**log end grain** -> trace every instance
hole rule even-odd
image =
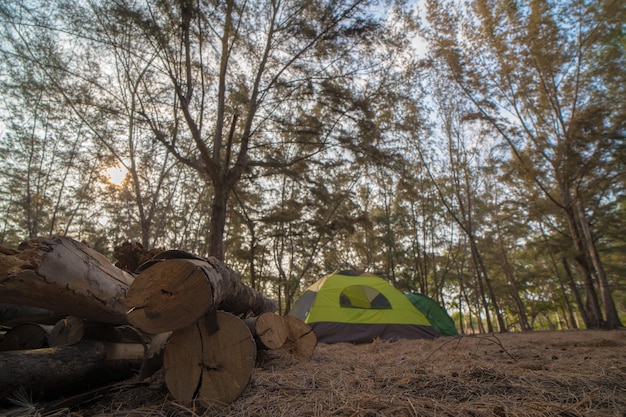
[[[140,273],[128,289],[126,297],[127,319],[129,323],[147,333],[154,334],[167,332],[184,328],[192,324],[205,314],[212,306],[212,292],[211,287],[204,274],[192,264],[184,260],[172,259],[157,263]]]
[[[256,345],[249,329],[243,321],[230,313],[218,311],[216,316],[218,331],[211,332],[212,325],[203,319],[186,328],[173,332],[165,348],[164,359],[165,381],[171,395],[180,401],[196,399],[225,404],[231,403],[244,391],[250,380],[255,365],[256,355]]]
[[[283,317],[270,311],[254,317],[244,320],[252,332],[260,347],[267,349],[279,349],[286,343],[289,333],[287,323]]]
[[[50,347],[53,347],[72,344],[82,340],[85,333],[85,323],[83,319],[74,316],[70,316],[61,320],[54,325],[48,336],[48,342]]]
[[[0,343],[0,351],[8,351],[47,348],[48,346],[47,336],[52,326],[43,325],[34,323],[26,323],[15,327],[8,331]]]
[[[307,360],[311,358],[317,345],[317,337],[312,328],[301,320],[293,316],[283,316],[287,323],[289,335],[283,348],[295,356]]]

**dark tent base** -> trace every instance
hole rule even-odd
[[[403,324],[361,324],[347,323],[325,322],[308,323],[316,334],[319,343],[353,343],[357,344],[364,343],[372,343],[375,339],[386,340],[411,339],[433,339],[438,336],[437,332],[430,326],[426,326]]]

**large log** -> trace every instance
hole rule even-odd
[[[238,315],[256,315],[266,312],[274,312],[277,308],[277,304],[243,283],[237,273],[215,258],[201,258],[178,251],[167,251],[158,255],[145,269],[141,270],[128,289],[126,298],[127,318],[129,323],[147,333],[156,334],[182,329],[191,325],[212,310],[220,309]],[[172,253],[176,256],[187,256],[187,258],[171,259]]]
[[[133,281],[132,275],[117,268],[104,256],[83,243],[64,237],[34,239],[20,245],[18,253],[11,255],[0,254],[0,302],[19,304],[51,310],[61,314],[77,316],[94,321],[111,323],[126,324],[126,309],[124,301],[128,287]]]
[[[24,390],[32,395],[33,400],[52,399],[62,395],[84,391],[103,384],[122,380],[133,376],[140,365],[143,357],[144,349],[141,344],[111,344],[94,341],[82,341],[76,344],[50,348],[4,352],[0,353],[0,402],[4,402],[9,397],[15,396],[17,391]]]
[[[216,311],[184,329],[174,331],[165,347],[164,358],[165,381],[171,395],[178,400],[186,400],[199,399],[224,404],[232,402],[244,391],[250,380],[256,360],[256,346],[248,327],[237,317],[227,312]]]

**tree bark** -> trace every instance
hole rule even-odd
[[[62,315],[50,310],[27,306],[16,304],[0,303],[0,325],[10,327],[14,327],[21,324],[30,323],[36,323],[53,325],[64,316]]]
[[[267,312],[255,317],[244,319],[244,323],[248,326],[257,343],[257,348],[262,349],[268,349],[272,350],[281,348],[287,340],[288,336],[288,327],[287,323],[283,317],[277,314],[269,312]]]
[[[47,309],[65,315],[72,315],[95,321],[122,324],[127,324],[124,301],[126,292],[133,279],[131,275],[113,266],[108,259],[85,244],[64,237],[33,239],[20,246],[20,252],[14,255],[0,255],[0,302],[24,305]]]
[[[155,334],[178,330],[189,326],[197,321],[211,310],[220,309],[238,315],[256,315],[266,312],[274,312],[277,308],[275,301],[264,298],[261,294],[244,284],[236,273],[215,258],[204,258],[193,257],[185,259],[168,259],[168,251],[158,255],[162,257],[141,271],[128,290],[126,301],[128,321],[134,326],[148,333]]]
[[[202,399],[227,404],[235,400],[247,387],[255,365],[256,357],[256,346],[248,327],[238,317],[223,311],[215,311],[188,327],[173,332],[165,348],[164,357],[165,381],[171,395],[178,400]]]
[[[76,344],[59,347],[21,351],[4,352],[0,354],[0,401],[2,402],[19,390],[23,389],[32,394],[33,400],[50,399],[63,395],[86,390],[106,383],[123,380],[132,376],[141,363],[144,349],[141,344],[110,344],[93,341],[83,341]]]

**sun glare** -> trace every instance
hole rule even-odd
[[[111,184],[116,185],[118,186],[122,184],[128,172],[125,168],[113,167],[106,169],[108,180]]]

